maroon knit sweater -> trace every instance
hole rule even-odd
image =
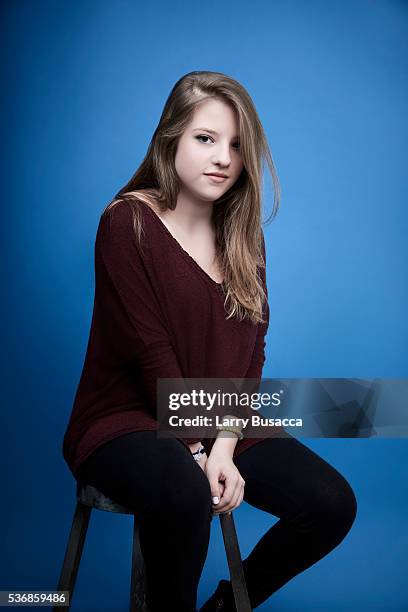
[[[269,307],[266,302],[264,309],[265,323],[256,325],[250,321],[226,320],[222,285],[215,282],[183,248],[152,209],[145,203],[124,198],[100,218],[95,244],[95,291],[92,323],[83,368],[63,443],[64,458],[76,479],[79,465],[100,445],[123,434],[135,431],[157,430],[156,411],[157,378],[261,378],[264,361],[265,336],[269,322]],[[132,206],[139,206],[143,220],[142,250],[137,242],[134,232]],[[234,457],[264,438],[238,440],[234,452]],[[204,438],[202,442],[208,455],[215,438]],[[200,439],[180,439],[186,446]],[[266,292],[266,277],[263,269],[261,274]]]

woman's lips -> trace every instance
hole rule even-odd
[[[226,181],[228,177],[223,177],[215,175],[210,174],[206,174],[206,176],[215,182],[220,183]]]

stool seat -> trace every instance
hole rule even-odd
[[[95,487],[91,485],[77,483],[77,500],[84,505],[93,508],[109,512],[113,512],[123,514],[134,514],[131,510],[127,509],[104,495],[104,494]]]
[[[70,609],[77,575],[92,509],[115,513],[133,515],[133,535],[131,579],[129,612],[149,612],[146,603],[146,571],[140,545],[139,531],[137,517],[132,510],[126,508],[106,496],[94,486],[78,481],[76,487],[76,506],[61,572],[57,591],[69,591],[69,604],[65,607],[57,606],[53,608],[54,612],[59,612]],[[251,612],[237,536],[232,512],[219,514],[223,537],[237,612]]]

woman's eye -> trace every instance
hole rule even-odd
[[[209,137],[205,135],[199,135],[195,138],[200,139],[202,138],[206,139],[210,139],[211,141],[210,137]]]
[[[206,140],[208,141],[204,143],[206,144],[210,139],[210,142],[213,142],[211,138],[209,136],[205,135],[199,135],[195,137],[198,139],[208,139]],[[241,149],[240,148],[240,143],[238,142],[236,143],[234,143],[233,147],[237,150]],[[201,140],[200,140],[200,142],[204,142]]]

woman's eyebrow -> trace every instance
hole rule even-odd
[[[214,130],[204,127],[197,127],[199,128],[194,128],[193,131],[199,130],[206,131],[212,134],[217,135],[219,133]],[[239,138],[239,136],[237,135],[232,138]]]

